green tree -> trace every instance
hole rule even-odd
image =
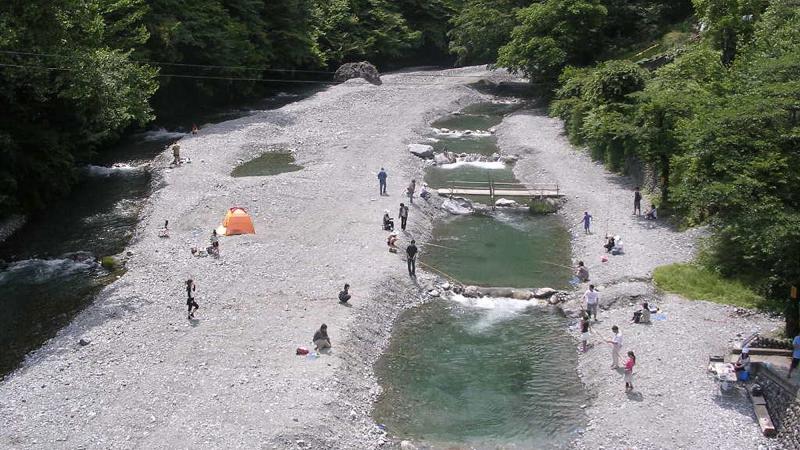
[[[546,0],[541,3],[535,3],[518,11],[517,18],[520,23],[512,32],[510,42],[499,50],[498,65],[505,67],[513,72],[522,74],[534,82],[551,84],[555,82],[562,69],[567,65],[585,65],[593,62],[602,45],[601,30],[608,11],[599,0]]]
[[[514,27],[517,23],[516,18],[516,11],[520,8],[531,4],[530,0],[467,0],[463,6],[451,20],[452,29],[448,32],[450,52],[457,56],[456,64],[480,64],[493,63],[497,60],[499,48],[507,43]]]
[[[0,155],[4,162],[0,169],[0,214],[42,207],[47,201],[68,191],[75,179],[74,162],[87,160],[99,145],[116,137],[130,124],[144,124],[153,117],[148,101],[156,87],[154,69],[131,61],[129,56],[133,46],[142,44],[147,35],[141,21],[148,8],[140,0],[121,0],[111,3],[95,0],[32,0],[24,2],[5,2],[0,5],[0,75]]]

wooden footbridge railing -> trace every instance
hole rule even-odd
[[[436,189],[439,195],[448,197],[469,195],[474,196],[489,196],[493,207],[497,198],[522,198],[530,200],[540,198],[556,198],[562,196],[559,189],[559,185],[554,183],[539,183],[528,185],[520,183],[497,182],[490,180],[486,182],[452,181],[449,187]]]

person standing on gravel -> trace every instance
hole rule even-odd
[[[194,312],[196,312],[199,307],[194,298],[193,294],[196,290],[196,285],[192,278],[190,278],[186,281],[187,301],[188,315],[188,319],[194,319]]]
[[[410,244],[406,249],[407,255],[407,263],[409,275],[412,277],[415,277],[415,262],[418,250],[415,244],[415,240],[412,240]]]
[[[641,204],[642,196],[640,192],[640,188],[638,186],[635,188],[634,197],[634,211],[633,215],[637,215],[635,216],[641,215]]]
[[[401,220],[401,228],[404,232],[406,229],[406,227],[409,210],[408,206],[404,205],[405,204],[401,202],[399,212],[399,216]]]
[[[614,335],[612,339],[606,342],[612,345],[612,363],[611,368],[615,369],[619,368],[619,361],[620,353],[623,344],[622,335],[618,328],[615,324],[612,328]]]
[[[628,351],[627,354],[628,358],[625,363],[624,368],[625,393],[632,392],[634,388],[633,385],[633,369],[636,363],[636,357],[633,351]]]
[[[388,194],[386,194],[387,186],[387,179],[388,175],[383,167],[382,167],[379,172],[377,176],[377,177],[379,181],[379,195],[384,196]]]
[[[588,341],[590,333],[590,322],[588,314],[584,312],[581,317],[580,325],[581,337],[580,337],[582,345],[581,350],[585,353],[588,348]]]
[[[591,226],[592,217],[587,210],[586,212],[585,210],[582,220],[584,227],[585,234],[591,234],[590,228]]]
[[[586,304],[586,308],[589,319],[594,314],[594,320],[597,321],[597,314],[599,303],[599,293],[595,289],[595,287],[592,283],[584,294],[583,299]]]
[[[792,359],[787,378],[791,378],[793,372],[797,367],[800,362],[800,334],[796,335],[792,342],[793,348],[793,352]]]
[[[173,165],[178,166],[179,166],[181,162],[180,155],[180,146],[176,140],[172,145],[171,147],[173,154]]]
[[[413,198],[415,193],[416,187],[416,180],[414,179],[413,178],[407,189],[407,194],[409,198],[409,202],[413,205]]]

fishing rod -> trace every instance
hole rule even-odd
[[[421,261],[418,261],[421,265],[430,269],[440,274],[453,281],[458,282],[456,283],[463,285],[467,285],[459,280],[451,275],[447,274],[447,273],[433,267]]]
[[[551,265],[568,269],[575,269],[575,267],[572,267],[554,263],[546,261],[541,261],[539,262]]]
[[[450,247],[440,245],[431,243],[429,242],[421,242],[422,245],[428,245],[441,248],[452,250],[457,250],[457,249]]]

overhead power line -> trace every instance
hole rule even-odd
[[[128,61],[143,64],[158,66],[183,67],[188,67],[206,69],[217,69],[240,70],[269,72],[282,73],[300,73],[315,74],[334,75],[335,71],[312,70],[302,69],[283,68],[240,66],[214,65],[165,62],[146,60],[129,59]],[[4,54],[26,56],[33,56],[53,58],[70,59],[68,56],[56,54],[11,50],[0,50],[0,54]],[[440,74],[410,73],[401,75],[413,77],[431,77],[454,78],[479,78],[483,76],[477,75]]]

